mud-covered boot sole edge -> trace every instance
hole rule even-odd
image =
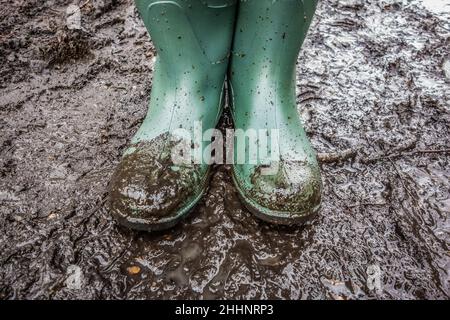
[[[185,205],[182,209],[178,210],[176,214],[158,221],[149,221],[145,219],[135,218],[131,218],[127,216],[122,214],[115,210],[111,211],[112,215],[117,222],[124,227],[139,231],[153,232],[164,231],[172,228],[180,222],[185,218],[193,211],[200,200],[206,193],[208,189],[209,180],[211,171],[209,169],[202,184],[202,188],[198,195],[187,205]]]
[[[232,170],[232,176],[234,184],[237,189],[239,197],[246,208],[254,215],[258,218],[266,222],[279,225],[290,226],[297,225],[301,225],[310,220],[314,218],[318,213],[321,207],[321,202],[316,206],[310,210],[299,212],[290,212],[278,211],[274,210],[261,206],[254,201],[246,197],[241,189],[238,181],[235,176],[234,170]]]

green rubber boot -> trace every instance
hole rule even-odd
[[[235,163],[233,167],[233,178],[241,197],[247,208],[260,218],[269,222],[288,225],[301,223],[318,211],[320,205],[322,184],[316,156],[307,138],[299,117],[296,104],[296,70],[295,66],[298,54],[314,14],[317,0],[247,0],[240,2],[230,72],[230,86],[233,118],[236,129],[246,131],[268,129],[265,139],[259,134],[256,143],[259,151],[254,151],[250,143],[246,144],[246,163]],[[267,144],[267,150],[268,157],[257,156]],[[235,155],[239,153],[239,143],[235,143]],[[256,162],[250,163],[249,159],[257,158]],[[262,143],[266,139],[268,144]]]
[[[153,231],[171,228],[190,211],[199,200],[207,188],[209,172],[208,159],[204,161],[174,161],[174,151],[182,145],[194,153],[202,152],[209,143],[204,141],[201,146],[190,144],[196,126],[201,126],[203,132],[216,126],[221,114],[224,83],[227,70],[236,12],[236,0],[175,0],[167,1],[145,0],[136,0],[137,7],[150,34],[157,52],[150,104],[148,114],[124,155],[110,182],[109,205],[111,213],[121,224],[137,230]]]

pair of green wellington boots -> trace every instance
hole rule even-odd
[[[211,154],[211,139],[223,109],[227,90],[235,129],[245,133],[240,142],[232,143],[233,179],[241,199],[247,208],[258,217],[269,222],[288,225],[302,223],[319,209],[322,188],[319,168],[314,151],[307,138],[298,115],[296,104],[295,63],[315,10],[317,0],[174,0],[170,1],[136,0],[137,7],[150,34],[157,53],[149,112],[125,153],[110,182],[109,205],[112,214],[121,224],[137,230],[156,231],[172,227],[191,211],[207,190],[211,165],[216,159]],[[260,156],[261,149],[268,145],[264,156]]]

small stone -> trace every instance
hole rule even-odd
[[[446,60],[443,64],[442,68],[443,68],[444,73],[447,78],[450,79],[450,60]]]
[[[52,220],[56,218],[57,216],[57,214],[55,213],[50,213],[47,218],[48,220]]]
[[[66,24],[68,29],[71,30],[80,30],[81,28],[81,10],[79,6],[75,5],[69,5],[66,10]]]
[[[76,265],[70,265],[67,270],[66,275],[67,273],[67,277],[65,283],[66,287],[71,290],[79,290],[82,288],[83,280],[83,275],[82,271],[80,267]]]
[[[7,60],[10,62],[14,62],[16,59],[16,55],[14,52],[12,53],[9,55],[8,54]]]

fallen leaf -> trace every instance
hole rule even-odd
[[[132,267],[128,267],[127,270],[130,275],[135,275],[139,273],[140,273],[141,269],[139,266],[130,266]]]

